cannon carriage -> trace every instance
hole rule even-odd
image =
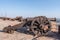
[[[17,28],[22,27],[27,27],[28,31],[29,31],[33,32],[34,36],[39,35],[37,36],[42,35],[43,35],[49,32],[51,28],[50,22],[46,16],[37,16],[39,17],[27,18],[23,19],[21,24],[19,24],[9,27],[9,26],[4,28],[3,31],[7,32],[8,33],[15,33],[13,32],[17,30]],[[20,25],[19,26],[19,27],[16,26]],[[18,18],[18,20],[19,20],[19,19]]]

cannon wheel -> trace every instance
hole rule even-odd
[[[40,34],[40,36],[44,35],[49,32],[50,30],[51,29],[50,22],[48,20],[47,21],[45,21],[46,19],[44,18],[43,19],[45,19],[45,20],[43,20],[43,21],[47,22],[46,24],[42,22],[42,20],[41,21],[42,23],[41,24],[43,24],[43,25],[49,25],[47,26],[48,28],[47,30],[42,29],[43,26],[41,28],[40,23],[39,23],[40,21],[35,19],[35,20],[32,21],[32,23],[31,23],[31,29],[34,34],[34,35]],[[49,22],[49,23],[48,22]],[[45,27],[45,26],[44,27]],[[37,29],[37,30],[36,30]],[[37,33],[36,33],[37,32]]]
[[[33,20],[31,24],[30,30],[31,28],[31,30],[34,34],[34,36],[38,35],[39,33],[39,29],[37,28],[39,24],[36,20]]]

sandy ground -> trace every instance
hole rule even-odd
[[[9,20],[4,21],[0,19],[0,40],[37,40],[32,38],[34,37],[32,35],[19,32],[16,32],[16,31],[12,34],[10,34],[2,32],[2,29],[7,26],[9,25],[13,25],[21,23],[17,21],[7,21]],[[46,36],[43,36],[36,39],[38,40],[60,40],[60,35],[56,32],[54,30],[54,34],[53,32],[48,32],[50,33]],[[25,31],[26,30],[22,31],[25,32]],[[18,30],[21,31],[23,30]]]

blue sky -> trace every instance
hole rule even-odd
[[[28,17],[32,16],[31,17],[37,16],[41,16],[54,17],[60,18],[60,0],[0,0],[0,16],[14,17],[19,16]]]

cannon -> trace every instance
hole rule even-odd
[[[28,27],[26,28],[30,30],[27,30],[33,32],[34,36],[38,35],[36,36],[43,35],[49,32],[51,28],[50,22],[46,16],[36,16],[38,17],[28,18],[22,19],[22,23],[20,24],[14,25],[14,27],[12,26],[8,27],[10,26],[4,28],[3,30],[8,33],[15,33],[13,32],[17,30],[17,28],[22,27]],[[20,18],[16,19],[16,20],[20,20],[18,19]]]

